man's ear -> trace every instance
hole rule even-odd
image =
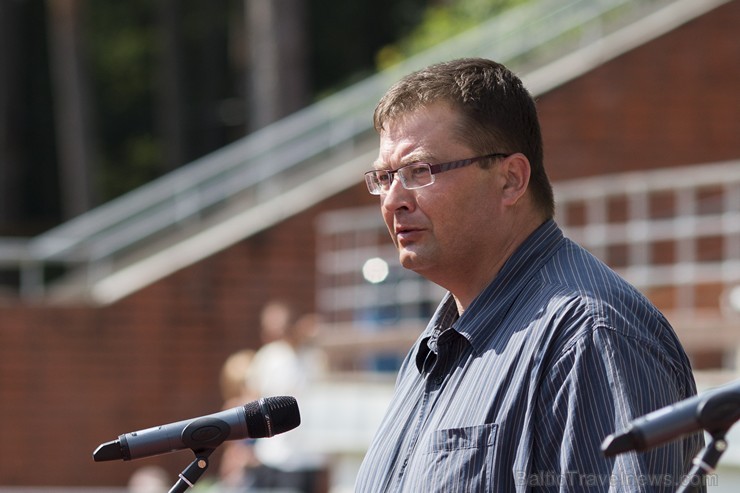
[[[503,176],[505,180],[502,194],[505,205],[515,205],[526,192],[530,178],[531,172],[531,167],[528,158],[521,153],[514,153],[508,157],[501,163]]]

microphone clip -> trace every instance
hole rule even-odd
[[[217,447],[227,440],[232,428],[223,420],[212,417],[203,417],[193,421],[184,428],[181,436],[183,443],[193,451],[195,458],[179,475],[177,481],[169,491],[169,493],[182,493],[193,487],[195,483],[209,467],[209,457]]]
[[[215,447],[197,450],[193,450],[195,458],[179,475],[177,481],[169,491],[169,493],[182,493],[193,487],[196,482],[203,474],[207,469],[209,465],[209,457],[215,449]]]

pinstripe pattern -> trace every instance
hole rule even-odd
[[[691,459],[699,452],[703,439],[700,434],[641,454],[629,453],[605,460],[599,446],[608,434],[627,425],[632,419],[696,393],[689,362],[668,322],[641,294],[583,249],[567,239],[553,221],[546,222],[518,249],[495,278],[458,320],[453,298],[448,294],[404,362],[398,376],[394,398],[357,476],[357,493],[410,492],[613,491],[675,491],[679,478],[689,470]]]

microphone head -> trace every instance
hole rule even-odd
[[[273,436],[296,428],[300,423],[300,414],[295,397],[285,396],[276,396],[262,399],[249,403],[244,406],[246,415],[247,429],[251,438],[264,438]]]

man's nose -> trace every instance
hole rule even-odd
[[[393,211],[402,208],[412,209],[414,200],[414,192],[404,188],[400,179],[397,175],[390,184],[387,192],[383,196],[383,208]]]

